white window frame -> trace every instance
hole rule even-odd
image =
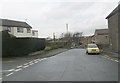
[[[24,29],[20,27],[17,27],[17,32],[19,33],[23,33],[24,31]]]
[[[35,36],[35,31],[32,31],[32,36]]]
[[[29,28],[27,28],[27,33],[31,33],[31,29]]]

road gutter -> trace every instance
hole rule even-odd
[[[101,57],[115,62],[119,63],[120,61],[118,58],[114,58],[109,56],[110,55],[105,55],[101,56]]]

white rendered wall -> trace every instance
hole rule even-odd
[[[14,27],[14,35],[17,37],[32,37],[32,31],[29,33],[27,33],[27,28],[23,28],[23,33],[17,32],[17,27]]]

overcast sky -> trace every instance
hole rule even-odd
[[[4,0],[2,1],[0,0],[1,1],[0,6],[0,18],[7,19],[22,21],[25,21],[33,27],[33,29],[38,30],[39,32],[39,37],[44,37],[44,38],[48,37],[52,37],[52,34],[55,33],[57,37],[61,36],[59,35],[66,32],[66,23],[70,24],[69,25],[69,32],[83,32],[84,35],[93,35],[95,30],[95,29],[108,28],[107,20],[105,19],[108,14],[118,5],[118,1],[120,0],[97,0],[99,1],[93,0],[17,0]],[[26,19],[28,20],[25,20]]]

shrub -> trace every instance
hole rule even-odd
[[[5,56],[23,56],[33,52],[43,50],[45,48],[46,44],[45,39],[43,38],[18,38],[9,36],[9,34],[5,32],[6,33],[2,32],[3,36],[2,34],[2,54],[3,58]]]

